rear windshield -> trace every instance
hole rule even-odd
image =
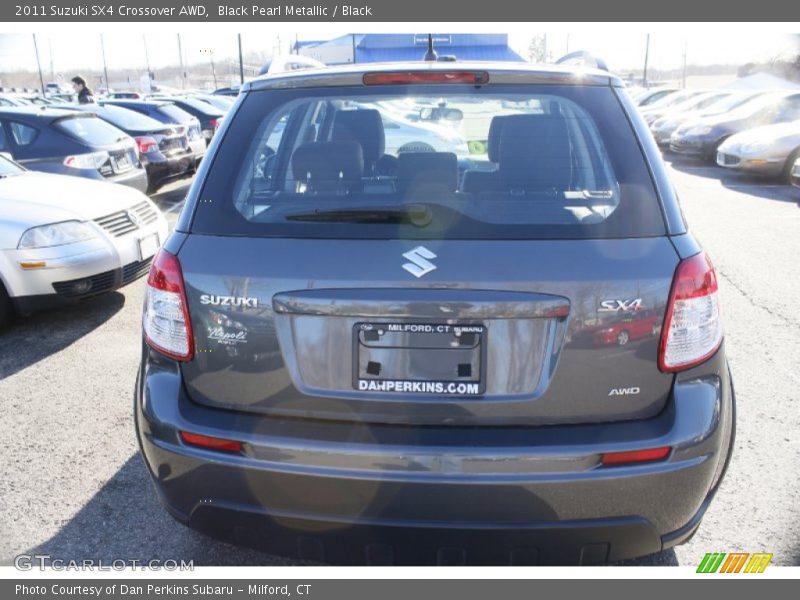
[[[158,121],[133,110],[121,107],[105,105],[99,110],[100,116],[115,126],[125,130],[144,131],[151,131],[164,128],[164,125]]]
[[[193,217],[192,230],[199,233],[283,237],[454,239],[504,239],[634,237],[663,235],[665,231],[656,193],[641,150],[614,90],[608,87],[493,85],[481,86],[441,85],[331,88],[250,92],[232,119],[214,156]]]
[[[177,102],[179,102],[189,107],[206,116],[213,117],[221,116],[223,113],[220,109],[208,103],[198,99],[192,98],[182,98]]]
[[[165,104],[159,106],[158,111],[162,114],[166,116],[174,122],[179,123],[184,123],[195,120],[195,117],[174,104]]]
[[[63,118],[55,122],[55,127],[63,131],[75,139],[88,145],[96,146],[111,145],[123,141],[128,138],[127,134],[110,124],[94,116],[88,115],[86,116],[80,116]]]

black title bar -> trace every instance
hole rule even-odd
[[[0,21],[9,22],[328,22],[566,22],[795,22],[800,14],[796,3],[785,0],[760,0],[754,3],[732,2],[728,0],[672,0],[668,2],[653,0],[571,0],[567,2],[554,2],[550,0],[439,0],[355,0],[351,2],[283,2],[267,0],[200,0],[195,2],[176,0],[70,0],[18,1],[0,4]]]

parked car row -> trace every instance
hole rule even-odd
[[[800,89],[745,91],[729,89],[705,90],[668,90],[654,101],[649,100],[656,96],[656,90],[646,90],[638,93],[634,98],[656,141],[665,151],[712,162],[721,167],[766,177],[778,177],[800,188]]]
[[[40,105],[20,103],[3,103],[0,95],[0,150],[28,169],[111,181],[126,184],[151,194],[171,180],[192,175],[221,122],[225,112],[215,105],[190,96],[184,96],[154,99],[123,99],[101,100],[92,104],[52,103]]]
[[[192,175],[234,99],[198,93],[143,96],[136,93],[109,94],[93,103],[79,104],[28,93],[4,93],[0,93],[0,286],[0,329],[14,313],[24,315],[114,290],[147,274],[156,251],[167,238],[167,223],[162,213],[142,192],[152,193],[171,180]]]

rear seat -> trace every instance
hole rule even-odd
[[[306,186],[305,192],[334,192],[340,194],[354,193],[361,190],[364,167],[364,159],[361,145],[354,141],[307,142],[297,147],[292,156],[292,169],[295,179]]]

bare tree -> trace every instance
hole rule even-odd
[[[546,35],[540,34],[533,37],[530,42],[528,48],[528,57],[531,62],[538,63],[543,63],[547,62],[547,42]]]

